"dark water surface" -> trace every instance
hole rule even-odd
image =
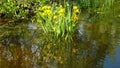
[[[41,51],[42,45],[38,45],[33,43],[29,44],[31,43],[20,45],[12,45],[15,43],[11,42],[13,44],[9,45],[0,45],[0,68],[119,68],[120,66],[119,64],[120,60],[120,26],[119,28],[120,24],[119,23],[111,24],[112,23],[104,24],[95,23],[93,24],[89,23],[81,22],[79,26],[78,34],[71,43],[67,43],[67,44],[63,42],[57,43],[55,44],[58,45],[58,44],[62,45],[60,46],[67,45],[72,46],[70,52],[61,48],[57,51],[62,53],[55,54],[60,58],[57,58],[57,56],[53,56],[54,58],[54,60],[50,59],[51,58],[43,59],[45,58]],[[47,51],[47,55],[50,55],[49,51],[48,53]],[[14,39],[11,40],[15,41]],[[64,43],[64,44],[59,44],[62,43]],[[42,54],[43,56],[41,56]],[[48,48],[49,50],[49,47]],[[68,48],[69,50],[69,47]]]

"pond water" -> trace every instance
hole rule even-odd
[[[6,46],[0,45],[0,68],[115,68],[113,67],[118,68],[120,67],[119,63],[120,61],[120,41],[120,25],[119,23],[113,24],[104,24],[94,23],[94,24],[82,22],[79,26],[80,30],[79,28],[78,33],[79,35],[76,37],[74,39],[71,43],[65,44],[67,45],[71,45],[72,43],[72,48],[70,52],[66,50],[66,52],[64,52],[62,51],[63,49],[58,49],[58,51],[61,50],[62,53],[59,53],[61,57],[55,60],[49,61],[51,60],[47,59],[44,61],[41,58],[41,49],[37,44],[33,44],[33,43],[28,45],[27,43],[22,45],[11,45],[13,44]],[[62,59],[64,60],[60,60],[60,62],[57,60]],[[60,43],[64,43],[62,40]],[[14,42],[14,39],[13,40]],[[62,44],[61,45],[62,47]],[[65,55],[66,54],[68,55]]]
[[[37,29],[34,24],[29,24],[29,28],[34,28],[33,30],[29,29],[18,29],[17,27],[17,30],[5,29],[5,31],[0,31],[1,35],[6,35],[6,31],[11,31],[11,33],[16,33],[14,34],[9,36],[8,34],[4,39],[0,38],[0,68],[120,68],[120,64],[119,66],[120,60],[120,20],[119,13],[114,13],[113,17],[112,14],[108,16],[100,14],[99,13],[94,15],[94,12],[92,17],[91,14],[87,14],[83,13],[84,14],[80,16],[81,20],[79,21],[78,30],[72,41],[65,41],[60,39],[56,40],[52,39],[52,36],[50,35],[45,35],[40,33],[42,32],[35,30]],[[24,26],[25,25],[21,26],[24,27]]]
[[[112,62],[109,56],[106,56],[104,66],[104,68],[119,68],[120,66],[119,62],[120,64],[120,57],[119,59],[120,55],[120,48],[119,46],[116,50],[116,53],[113,61]]]

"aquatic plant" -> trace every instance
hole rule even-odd
[[[64,0],[65,3],[66,2],[71,2],[72,4],[72,2],[77,4],[82,8],[96,8],[100,7],[100,8],[104,6],[106,7],[109,6],[114,5],[112,4],[116,1],[114,0]],[[63,0],[59,0],[60,3],[63,2]]]
[[[114,5],[112,4],[116,1],[112,0],[75,0],[77,1],[77,5],[78,3],[81,7],[82,8],[96,8],[104,6],[107,6],[105,7],[109,6]]]
[[[68,39],[68,36],[71,37],[72,40],[72,35],[73,35],[76,29],[77,21],[78,23],[78,18],[80,11],[78,7],[79,6],[68,6],[64,7],[61,5],[57,6],[56,7],[54,3],[54,5],[44,5],[40,7],[39,6],[39,11],[41,11],[37,14],[37,18],[40,18],[36,20],[38,21],[37,22],[39,23],[39,26],[41,26],[45,34],[49,34],[51,33],[53,34],[55,38],[61,38]]]

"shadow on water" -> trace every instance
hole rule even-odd
[[[77,35],[75,34],[72,41],[65,41],[60,39],[56,40],[50,35],[45,35],[40,32],[40,30],[36,30],[35,25],[33,24],[29,24],[28,28],[22,29],[18,27],[15,27],[15,29],[6,29],[2,30],[0,27],[0,33],[2,33],[0,36],[0,68],[103,68],[105,67],[104,62],[106,65],[106,57],[110,56],[111,60],[114,60],[115,55],[116,51],[116,48],[119,47],[120,43],[120,24],[118,19],[119,17],[116,19],[113,18],[113,16],[110,16],[110,18],[106,18],[104,19],[101,17],[107,17],[98,13],[97,16],[93,16],[90,18],[88,17],[84,19],[81,19],[80,23],[79,24]],[[26,25],[21,25],[22,27],[26,27]],[[93,20],[97,17],[98,20]],[[114,15],[120,15],[115,13]],[[8,33],[12,34],[10,35],[6,34]],[[33,29],[28,29],[30,28],[35,28]],[[3,37],[2,39],[2,35],[4,35]]]

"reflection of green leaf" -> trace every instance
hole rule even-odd
[[[15,45],[14,44],[10,44],[10,48],[13,48]]]
[[[65,37],[65,40],[69,39],[68,38],[68,33]]]

